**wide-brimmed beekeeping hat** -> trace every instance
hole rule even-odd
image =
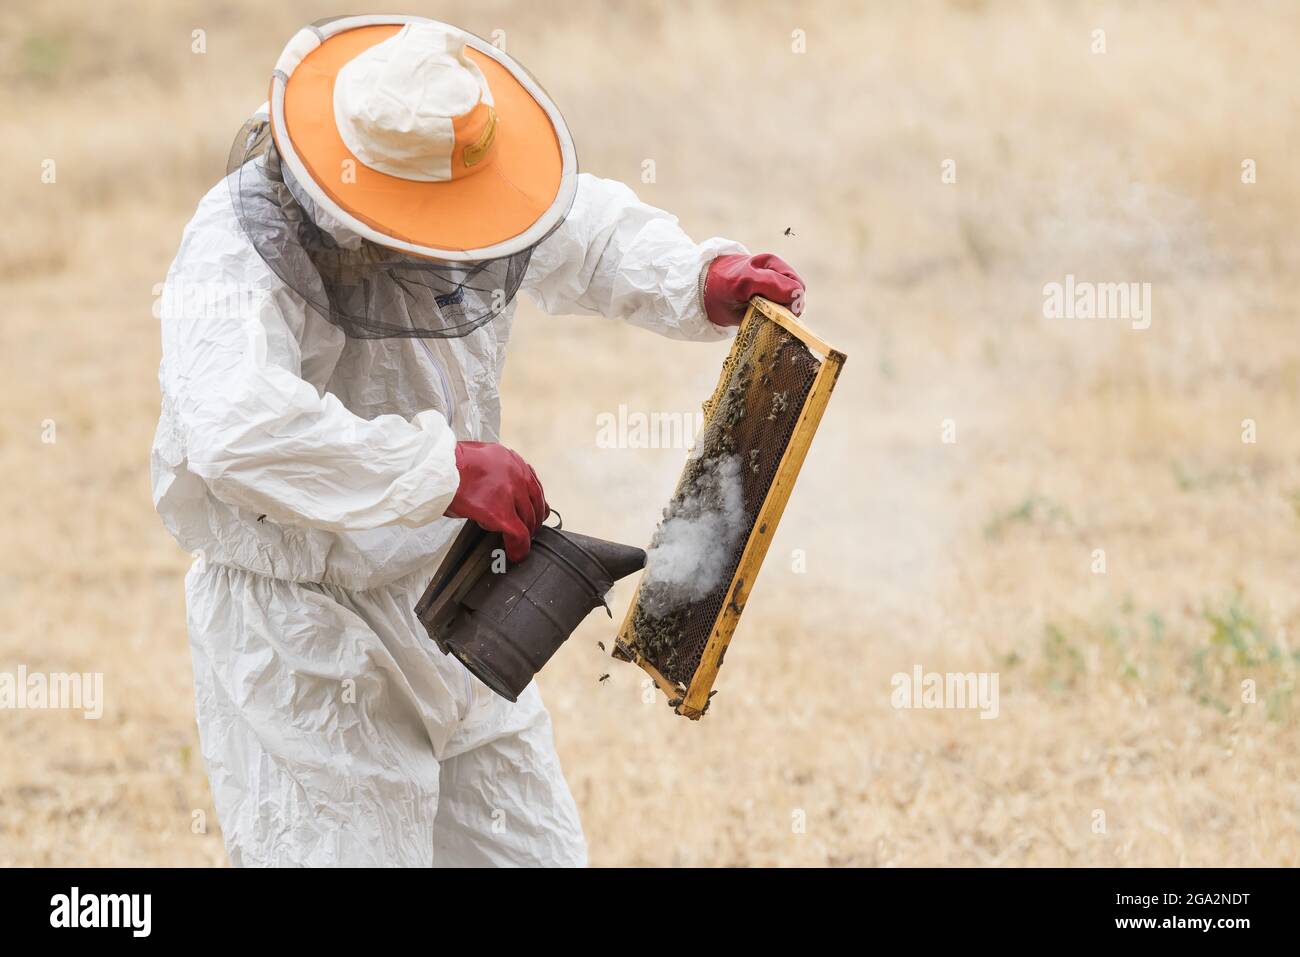
[[[318,313],[353,337],[459,337],[471,334],[507,309],[524,277],[534,248],[565,220],[577,189],[576,155],[567,127],[550,98],[521,66],[493,45],[448,25],[415,16],[357,16],[321,21],[298,32],[284,49],[273,72],[269,101],[240,128],[228,158],[227,177],[234,212],[246,238],[271,271]]]
[[[563,117],[542,88],[521,65],[492,44],[452,26],[424,18],[405,16],[359,16],[334,19],[300,30],[285,47],[274,69],[269,104],[271,132],[283,164],[317,207],[366,240],[408,253],[445,262],[469,262],[508,256],[537,244],[566,216],[576,188],[576,154]]]

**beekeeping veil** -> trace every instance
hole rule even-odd
[[[494,46],[453,27],[415,16],[342,17],[302,29],[287,45],[275,67],[267,109],[244,124],[231,150],[227,172],[235,213],[249,241],[278,277],[328,320],[357,338],[464,336],[497,316],[514,298],[536,245],[556,228],[568,212],[576,187],[576,155],[562,116],[530,74]]]

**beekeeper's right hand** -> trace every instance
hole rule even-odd
[[[507,559],[511,562],[521,561],[529,552],[532,537],[549,513],[541,484],[532,468],[514,451],[496,443],[461,441],[456,444],[455,456],[460,478],[459,488],[445,514],[450,517],[469,518],[488,531],[500,531],[503,535]]]

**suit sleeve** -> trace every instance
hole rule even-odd
[[[620,183],[581,173],[573,207],[563,224],[535,250],[521,288],[550,314],[594,314],[624,321],[674,339],[709,341],[729,338],[736,330],[715,326],[706,318],[700,298],[700,279],[703,271],[716,256],[748,252],[741,244],[716,237],[697,244],[681,229],[675,216],[640,201],[631,189]]]
[[[332,393],[320,392],[302,377],[302,338],[307,332],[307,305],[271,272],[239,230],[227,199],[223,210],[219,199],[204,204],[188,228],[167,282],[161,310],[163,353],[160,375],[163,399],[174,412],[189,471],[203,479],[218,500],[262,514],[279,523],[342,531],[364,530],[387,525],[422,526],[442,515],[456,491],[455,436],[440,413],[430,410],[407,419],[389,414],[367,420],[352,413]],[[325,334],[338,336],[331,363],[342,346],[342,333],[329,326]],[[321,363],[321,349],[313,348],[310,362]]]

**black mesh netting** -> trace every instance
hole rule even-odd
[[[266,117],[255,117],[245,124],[231,149],[227,177],[237,218],[256,251],[281,280],[325,318],[353,338],[451,338],[465,336],[499,315],[515,296],[531,257],[531,248],[504,258],[462,264],[439,263],[393,250],[351,234],[341,242],[319,225],[328,221],[282,167]]]

